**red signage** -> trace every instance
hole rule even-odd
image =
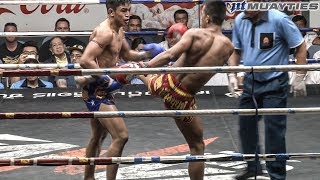
[[[82,11],[85,6],[80,4],[76,5],[69,4],[67,5],[40,5],[34,6],[20,5],[20,9],[22,13],[28,15],[40,10],[41,14],[46,14],[50,12],[54,12],[58,14],[66,13],[67,14],[73,13],[76,14]],[[0,15],[6,13],[7,13],[16,14],[10,10],[6,8],[0,8]]]
[[[11,10],[4,8],[0,8],[0,15],[4,13],[7,13],[16,14],[11,11]]]

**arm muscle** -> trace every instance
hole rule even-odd
[[[80,60],[80,64],[82,68],[90,68],[94,69],[99,68],[98,64],[96,62],[97,57],[99,57],[103,52],[106,46],[108,46],[112,40],[112,34],[110,31],[98,30],[95,32],[94,33],[92,38],[88,44]]]

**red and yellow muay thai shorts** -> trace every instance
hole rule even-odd
[[[193,110],[197,109],[197,108],[194,95],[190,94],[186,88],[182,87],[180,82],[177,80],[173,74],[162,74],[160,75],[154,75],[150,80],[148,84],[148,90],[150,91],[151,95],[158,96],[162,98],[166,109],[173,110]],[[178,120],[182,120],[185,122],[191,122],[194,117],[189,116],[191,117],[176,117],[174,118]]]

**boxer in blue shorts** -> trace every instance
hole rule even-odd
[[[121,60],[132,61],[139,61],[151,58],[162,52],[164,50],[159,45],[151,44],[145,46],[146,51],[138,52],[131,49],[126,41],[123,27],[127,25],[130,16],[131,2],[130,0],[108,0],[106,3],[106,9],[109,17],[99,24],[93,31],[89,39],[89,42],[79,62],[82,68],[89,69],[108,68],[112,68],[116,67],[116,63]],[[102,143],[108,132],[111,136],[112,140],[107,150],[107,157],[121,157],[123,149],[128,139],[128,131],[124,121],[121,117],[116,117],[114,118],[92,118],[90,122],[92,132],[90,140],[86,150],[86,157],[99,157]],[[82,85],[83,89],[83,97],[90,112],[91,111],[118,111],[113,101],[112,92],[117,89],[121,88],[123,84],[130,82],[124,75],[118,75],[113,77],[101,76],[86,77],[86,79]],[[107,168],[107,180],[115,180],[118,168],[118,165],[109,165]],[[84,180],[94,180],[94,176],[95,166],[85,166]]]

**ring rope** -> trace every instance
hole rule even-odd
[[[89,36],[93,33],[92,32],[84,31],[75,31],[71,32],[0,32],[0,37],[13,36],[18,36],[22,37],[27,36],[34,36],[38,37],[47,36]],[[159,30],[157,31],[144,31],[132,32],[134,31],[129,32],[125,32],[125,34],[130,35],[165,35],[167,32],[164,30]],[[313,28],[303,28],[299,30],[302,32],[319,32],[320,28],[315,27]],[[225,34],[232,34],[232,30],[223,30],[222,32]]]
[[[309,58],[311,59],[306,59],[308,65],[309,64],[315,64],[320,63],[320,59],[315,59]],[[289,64],[296,64],[296,59],[289,59]],[[243,64],[243,61],[240,61],[240,64]],[[1,63],[0,66],[1,68]]]
[[[50,0],[8,0],[6,1],[0,1],[0,5],[12,5],[31,4],[105,4],[107,0],[58,0],[56,1]],[[203,2],[203,0],[132,0],[132,3],[176,3],[199,2]]]
[[[23,37],[26,36],[34,36],[38,37],[47,36],[89,36],[93,33],[91,32],[83,32],[79,31],[81,32],[0,32],[0,37],[13,36]],[[166,34],[166,31],[161,30],[159,31],[147,31],[129,32],[125,32],[125,34],[130,35],[162,35]],[[227,31],[225,32],[231,34],[231,31]]]
[[[81,69],[81,67],[79,63],[62,64],[50,63],[48,64],[0,64],[0,69],[9,69],[13,70],[22,69],[46,69],[44,68],[53,69]],[[310,64],[320,63],[320,59],[307,59],[307,63]],[[291,59],[290,59],[289,63],[291,64],[295,64],[296,62],[295,60]]]
[[[71,64],[73,63],[67,64],[58,64],[54,63],[56,64],[0,64],[0,69],[10,69],[14,70],[21,69],[46,69],[44,68],[51,69],[80,69],[81,67],[79,63],[77,63]]]
[[[262,66],[226,66],[204,67],[177,67],[163,68],[165,67],[157,68],[119,68],[97,69],[64,69],[44,70],[40,69],[30,70],[5,70],[0,72],[0,76],[5,77],[30,76],[72,76],[70,75],[76,76],[93,75],[116,74],[162,74],[173,73],[177,74],[190,73],[214,73],[237,72],[258,72],[281,71],[304,70],[315,71],[320,69],[320,64],[315,64],[313,65],[284,65]]]
[[[313,64],[320,63],[320,59],[306,59],[307,63],[309,64]],[[289,64],[296,64],[296,60],[292,59],[290,59],[289,62]]]
[[[0,119],[58,119],[81,118],[98,118],[127,117],[170,117],[193,116],[207,116],[236,115],[256,115],[256,109],[203,109],[201,110],[160,110],[138,111],[107,111],[85,112],[18,112],[0,113]],[[320,114],[320,107],[309,107],[307,108],[266,108],[258,109],[258,115],[275,115],[298,114]]]
[[[62,157],[42,158],[20,159],[10,158],[12,159],[0,159],[0,166],[52,166],[75,165],[101,165],[124,164],[136,164],[159,163],[174,163],[197,162],[207,162],[216,161],[220,162],[239,161],[255,161],[255,154],[248,154],[232,153],[234,154],[208,155],[182,156],[161,156],[139,157],[101,157],[97,158],[77,157]],[[280,161],[293,160],[308,159],[315,160],[320,158],[320,153],[290,153],[286,154],[258,154],[258,159],[268,161]]]
[[[22,69],[81,69],[81,67],[79,63],[61,64],[51,63],[47,63],[49,64],[0,64],[0,69],[9,69],[13,70]],[[320,63],[320,59],[307,59],[307,63],[309,64],[313,64]],[[290,59],[289,63],[291,64],[295,64],[297,62],[294,60]]]

